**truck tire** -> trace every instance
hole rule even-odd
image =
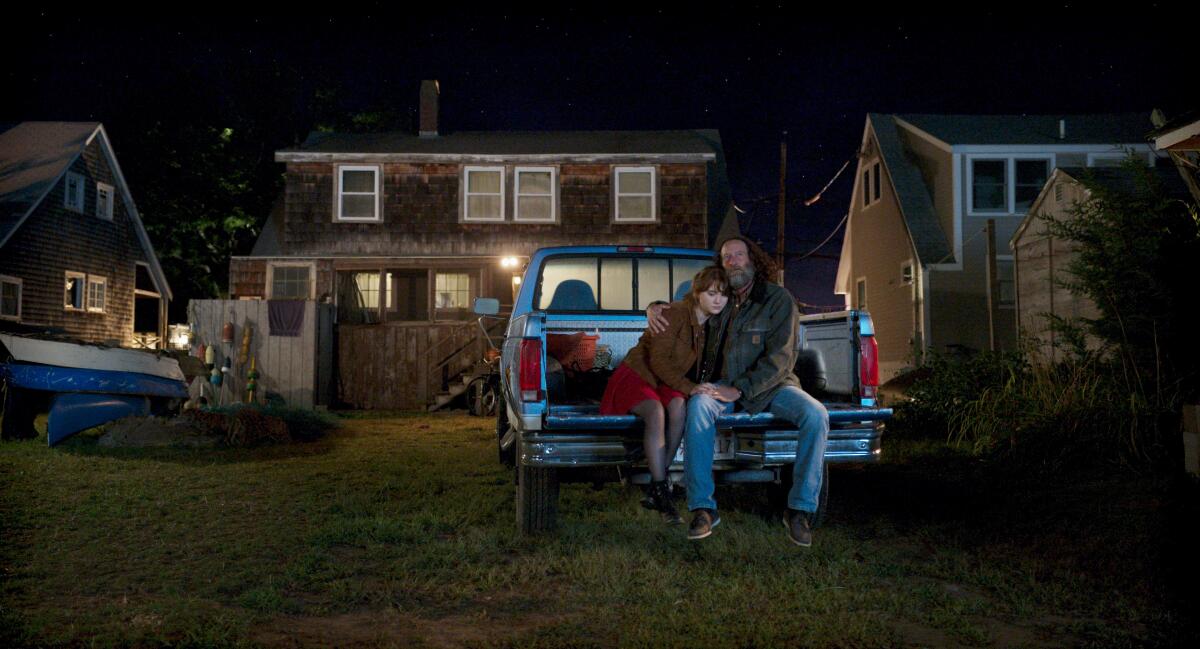
[[[558,474],[554,468],[533,467],[520,463],[517,468],[518,480],[516,492],[516,513],[519,532],[524,535],[551,531],[557,526],[557,510],[559,491]]]

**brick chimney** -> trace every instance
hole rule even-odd
[[[438,106],[440,90],[437,80],[424,80],[421,84],[419,102],[419,137],[438,137]]]

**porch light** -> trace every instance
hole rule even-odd
[[[521,276],[515,274],[512,278],[512,282],[514,286],[520,285],[521,281]]]
[[[519,260],[515,257],[503,257],[500,263],[501,267],[507,269],[512,268],[516,268],[519,264]]]

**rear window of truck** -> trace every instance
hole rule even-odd
[[[550,312],[641,312],[654,301],[670,301],[681,298],[686,292],[692,278],[699,270],[712,263],[710,258],[680,257],[633,257],[582,255],[549,258],[543,263],[535,300],[538,309]]]

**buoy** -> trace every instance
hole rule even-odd
[[[221,386],[222,382],[222,373],[220,369],[214,368],[211,373],[210,382],[215,386]]]
[[[222,340],[224,343],[231,344],[234,340],[234,324],[231,322],[225,322],[222,332]]]
[[[211,369],[215,363],[215,349],[211,346],[207,346],[204,351],[204,361],[207,368]]]

